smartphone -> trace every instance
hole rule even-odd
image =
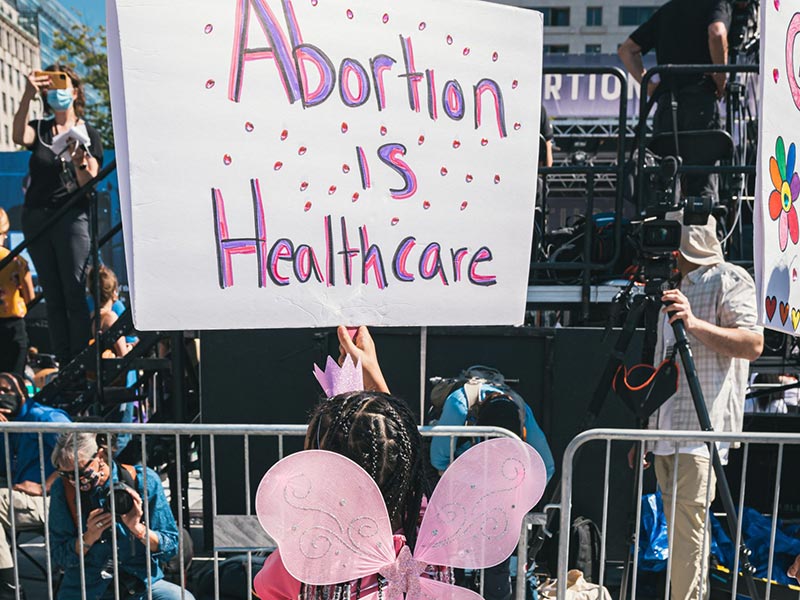
[[[53,89],[67,89],[68,79],[67,74],[63,72],[53,71],[37,71],[35,76],[49,76],[51,83],[50,87]]]

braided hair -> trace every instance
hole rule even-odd
[[[431,489],[426,474],[422,441],[412,412],[404,401],[385,393],[360,391],[345,393],[325,400],[316,407],[310,419],[305,444],[306,449],[321,449],[339,453],[351,459],[364,469],[378,485],[386,504],[392,526],[402,528],[409,547],[414,548],[423,497],[429,496]],[[345,598],[350,596],[352,583],[346,583],[331,590],[313,590],[304,585],[300,597],[321,597]],[[360,597],[361,580],[355,583],[355,598]]]

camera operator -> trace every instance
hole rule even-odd
[[[181,598],[181,588],[165,580],[161,566],[178,552],[178,529],[165,496],[160,477],[152,469],[147,469],[147,494],[149,523],[143,522],[144,470],[142,466],[131,467],[112,462],[106,447],[98,447],[96,434],[68,432],[60,435],[52,454],[52,461],[61,476],[53,486],[50,504],[49,523],[53,562],[65,571],[58,595],[58,599],[77,598],[81,596],[80,555],[81,548],[78,536],[82,536],[87,597],[104,599],[114,598],[113,555],[111,527],[116,527],[118,580],[116,584],[120,590],[120,597],[140,599],[147,597],[147,559],[145,545],[149,546],[152,599],[158,600],[177,600]],[[76,487],[80,492],[82,519],[78,528]],[[111,515],[111,494],[115,494],[116,525]],[[74,459],[77,448],[79,481],[76,485]],[[187,591],[184,598],[193,600],[193,596]]]
[[[630,35],[618,49],[618,54],[629,73],[640,83],[646,71],[641,56],[655,48],[657,64],[725,65],[728,60],[727,35],[731,20],[731,7],[728,0],[670,0],[656,11],[651,18]],[[694,74],[664,74],[659,82],[651,80],[646,94],[659,100],[653,120],[654,134],[673,132],[672,101],[677,103],[677,131],[721,129],[718,101],[725,91],[726,77],[725,73]],[[716,175],[686,175],[683,182],[683,194],[687,196],[704,196],[717,198]]]
[[[753,280],[742,268],[725,262],[721,246],[717,238],[715,218],[709,217],[707,225],[683,226],[677,264],[681,277],[680,287],[663,292],[662,301],[666,304],[657,331],[656,362],[670,355],[675,341],[672,323],[682,319],[691,345],[698,376],[713,429],[718,432],[742,432],[745,397],[748,381],[749,362],[759,357],[763,348],[763,329],[757,325],[756,293]],[[664,511],[669,523],[673,500],[675,505],[674,537],[669,551],[679,559],[672,562],[670,577],[672,600],[699,600],[708,596],[708,579],[704,572],[708,564],[710,535],[704,535],[707,508],[706,497],[709,476],[712,501],[714,497],[715,478],[710,468],[710,457],[706,444],[686,444],[678,448],[677,487],[673,489],[675,445],[670,442],[657,442],[653,448],[656,476],[664,499]],[[680,381],[676,393],[651,416],[648,428],[663,430],[700,430],[699,421],[687,382]],[[727,462],[728,445],[718,444],[721,461]],[[706,581],[705,593],[701,594],[700,580]],[[670,213],[666,218],[675,218],[679,213]],[[629,459],[632,467],[634,454],[632,449]]]

